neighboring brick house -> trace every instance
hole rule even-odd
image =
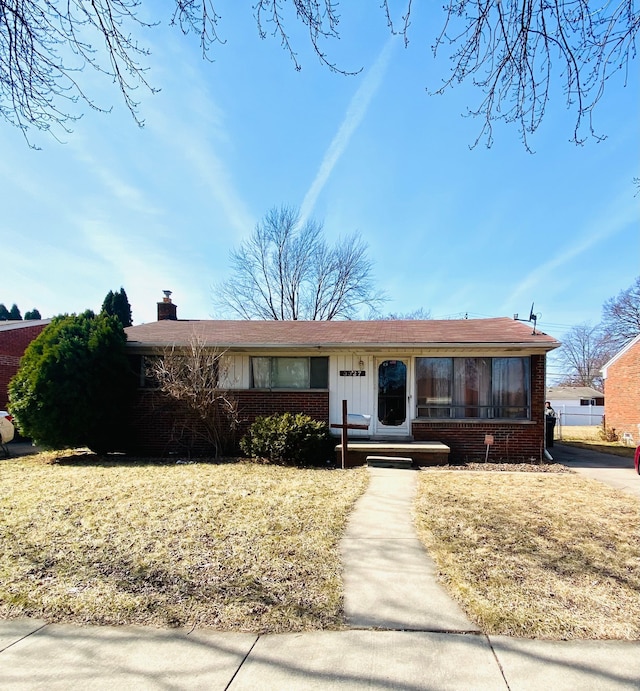
[[[304,412],[321,421],[339,425],[342,417],[342,400],[347,400],[349,412],[372,415],[368,429],[349,433],[352,439],[442,442],[450,447],[451,461],[485,457],[487,434],[492,437],[491,457],[514,461],[542,458],[544,445],[545,353],[561,345],[553,338],[511,318],[467,320],[337,321],[250,321],[178,320],[169,297],[159,304],[159,321],[127,328],[128,348],[143,373],[145,357],[157,355],[168,346],[188,346],[194,337],[223,352],[225,361],[223,387],[232,390],[238,400],[244,431],[257,416],[286,412]],[[145,386],[142,373],[133,422],[134,443],[140,451],[163,454],[173,450],[169,433],[172,422],[161,413],[158,390]]]
[[[38,320],[0,321],[0,409],[6,410],[8,406],[8,385],[11,378],[17,373],[20,360],[27,347],[42,331],[50,323],[50,319]]]
[[[605,416],[606,426],[614,429],[620,437],[636,444],[640,444],[640,334],[622,348],[602,369],[603,377],[605,381]]]

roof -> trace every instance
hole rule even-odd
[[[574,400],[598,398],[604,398],[604,393],[597,390],[591,387],[547,387],[546,394],[546,398],[550,400]]]
[[[51,319],[42,319],[38,320],[12,320],[0,321],[0,331],[7,331],[24,328],[42,326],[48,325],[51,321]]]
[[[556,339],[541,332],[532,333],[531,326],[507,317],[487,319],[441,320],[318,321],[272,321],[250,320],[239,321],[203,320],[164,320],[125,328],[130,347],[155,347],[171,345],[188,345],[196,337],[207,345],[225,348],[310,347],[329,347],[338,348],[356,345],[363,347],[478,346],[514,347],[545,352],[561,345]]]

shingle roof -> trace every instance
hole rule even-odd
[[[591,387],[547,387],[546,392],[547,399],[563,400],[577,400],[589,398],[603,398],[605,394]]]
[[[194,336],[209,345],[227,348],[262,347],[297,347],[330,346],[338,348],[351,345],[378,347],[383,346],[471,345],[515,345],[548,351],[561,345],[556,339],[538,331],[533,335],[532,326],[506,317],[488,319],[436,320],[325,321],[272,321],[166,320],[125,328],[130,346],[188,345]]]

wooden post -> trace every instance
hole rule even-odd
[[[348,436],[348,423],[347,400],[342,400],[342,429],[341,433],[342,451],[342,469],[345,469],[346,465],[347,454]]]
[[[368,425],[356,424],[348,424],[348,419],[347,400],[342,400],[342,424],[330,424],[331,428],[341,428],[341,445],[342,449],[341,458],[341,466],[343,470],[346,466],[348,443],[348,429],[368,429]]]

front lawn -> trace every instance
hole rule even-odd
[[[570,473],[521,473],[427,471],[420,473],[415,516],[418,533],[438,565],[440,575],[448,590],[485,633],[556,639],[640,639],[640,505],[637,499],[592,480]]]
[[[278,632],[342,626],[342,586],[337,544],[352,505],[367,485],[366,470],[299,469],[239,463],[219,464],[139,464],[76,454],[43,454],[0,462],[0,618],[27,616],[78,623],[208,626],[223,630]]]

